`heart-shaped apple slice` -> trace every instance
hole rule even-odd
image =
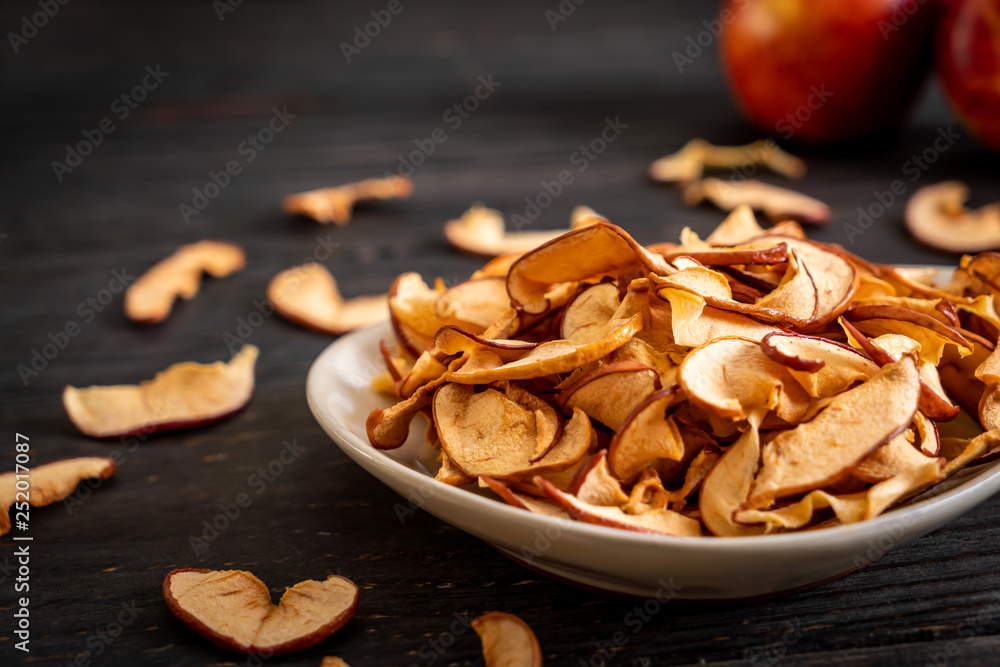
[[[304,580],[284,592],[278,605],[272,603],[270,591],[262,581],[249,572],[236,570],[220,571],[187,568],[174,570],[165,577],[163,588],[165,600],[171,612],[192,629],[222,648],[245,654],[281,655],[308,648],[327,638],[350,620],[356,611],[359,593],[356,585],[344,577],[330,576],[324,581]]]

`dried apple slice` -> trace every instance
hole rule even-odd
[[[593,342],[604,335],[607,323],[614,315],[621,303],[617,286],[609,282],[591,286],[584,289],[566,305],[561,316],[560,329],[561,338],[582,344]]]
[[[667,509],[652,509],[637,515],[628,514],[618,507],[593,505],[561,491],[544,479],[536,478],[536,484],[541,487],[550,498],[565,509],[573,518],[579,521],[638,532],[675,536],[698,537],[703,535],[699,521]]]
[[[964,357],[972,353],[973,344],[957,330],[932,317],[905,308],[894,306],[852,306],[845,314],[845,318],[851,322],[856,329],[869,336],[880,336],[884,334],[902,334],[920,343],[919,359],[935,365],[939,364],[946,346],[953,345],[957,350],[960,356]]]
[[[250,399],[254,388],[254,367],[259,351],[254,345],[246,345],[227,363],[198,364],[190,361],[174,364],[154,377],[137,385],[92,386],[87,388],[65,387],[63,394],[63,406],[70,420],[80,432],[98,439],[190,427],[221,419],[242,409]]]
[[[640,363],[628,361],[622,361],[603,364],[589,373],[585,374],[556,397],[557,403],[567,409],[580,408],[592,419],[604,424],[616,432],[622,423],[639,403],[661,388],[659,375],[655,369]]]
[[[861,459],[851,472],[852,477],[868,483],[875,484],[885,481],[908,470],[918,467],[936,459],[927,456],[914,444],[915,434],[912,429],[908,429]]]
[[[884,368],[866,382],[837,396],[812,420],[780,434],[763,447],[760,469],[747,502],[751,509],[768,508],[775,499],[823,487],[840,478],[865,456],[903,431],[913,420],[920,392],[919,376],[913,356],[907,356],[899,361]]]
[[[789,218],[813,225],[823,225],[829,222],[831,214],[829,207],[821,201],[798,192],[752,179],[738,182],[726,181],[716,178],[706,178],[689,184],[684,191],[684,202],[689,205],[696,205],[707,199],[723,211],[731,211],[741,205],[749,205],[752,209],[761,211],[769,218],[775,221],[785,220]]]
[[[403,445],[408,437],[410,424],[417,414],[431,406],[434,393],[445,381],[443,377],[438,377],[416,388],[412,394],[387,409],[376,408],[370,412],[366,420],[366,432],[370,442],[376,448],[382,450],[394,449]]]
[[[163,321],[169,314],[176,298],[191,299],[197,294],[204,272],[216,278],[225,277],[243,269],[245,265],[245,254],[240,246],[226,241],[206,240],[182,246],[171,255],[157,263],[137,279],[127,288],[124,298],[124,313],[131,320],[143,323],[155,323]]]
[[[465,474],[453,464],[445,452],[442,449],[438,454],[438,458],[440,467],[434,478],[435,480],[451,486],[463,486],[473,483],[475,479]],[[430,426],[428,431],[434,431],[433,426]],[[439,441],[436,445],[440,446]]]
[[[775,172],[796,180],[804,176],[806,169],[805,163],[800,159],[782,150],[771,140],[759,140],[747,145],[737,146],[716,146],[702,139],[692,139],[677,152],[654,161],[649,168],[649,175],[652,180],[661,182],[685,184],[700,179],[705,168],[736,168],[756,166],[765,166]]]
[[[735,521],[748,524],[764,524],[768,533],[779,528],[794,530],[807,525],[818,511],[831,507],[840,523],[847,524],[872,519],[906,496],[944,478],[939,460],[929,460],[909,468],[892,477],[873,486],[866,491],[838,496],[821,490],[812,491],[801,500],[789,506],[769,511],[749,509],[736,512]]]
[[[342,298],[334,278],[326,267],[317,263],[307,263],[280,272],[273,277],[267,287],[267,296],[277,312],[289,320],[314,330],[335,335],[340,335],[352,330],[386,320],[388,316],[387,297],[383,295],[362,296],[346,300]]]
[[[770,359],[756,341],[740,338],[718,338],[690,352],[680,366],[678,378],[687,398],[697,405],[720,416],[745,420],[755,409],[777,402],[775,410],[778,417],[789,423],[796,423],[810,407],[810,398],[794,378],[786,367]]]
[[[337,656],[325,656],[321,662],[320,667],[350,667],[344,660]]]
[[[26,500],[32,507],[43,507],[62,500],[71,494],[80,482],[87,479],[107,479],[115,472],[116,466],[112,459],[103,457],[79,457],[56,461],[34,467],[30,472],[30,487],[26,490],[18,489],[17,484],[19,475],[14,472],[0,473],[0,536],[10,532],[11,526],[8,511],[15,503]],[[24,475],[20,474],[21,481],[24,482]]]
[[[443,286],[432,288],[427,285],[417,273],[409,272],[399,275],[390,287],[388,295],[390,321],[399,344],[414,357],[418,356],[433,344],[434,335],[441,326],[448,323],[442,321],[437,317],[435,308],[438,297],[445,291]]]
[[[651,395],[635,407],[631,414],[624,420],[612,439],[608,455],[609,468],[614,476],[625,482],[631,481],[645,468],[655,464],[662,459],[678,461],[684,457],[685,451],[684,441],[677,424],[672,417],[667,416],[667,410],[677,404],[681,398],[675,386]]]
[[[740,437],[729,447],[703,480],[699,496],[699,508],[702,522],[713,535],[720,537],[735,537],[762,534],[764,527],[738,524],[733,519],[734,512],[741,508],[748,497],[760,460],[760,445],[759,428],[768,407],[757,408],[748,418],[746,429]]]
[[[584,463],[576,472],[567,491],[584,502],[595,505],[620,507],[630,499],[624,492],[619,481],[610,472],[607,461],[607,450],[601,450],[587,459]]]
[[[767,324],[738,313],[707,306],[703,297],[683,289],[665,288],[657,291],[657,297],[670,302],[672,341],[679,345],[690,347],[699,347],[721,337],[739,337],[759,341],[772,331],[788,331],[773,324]]]
[[[341,226],[347,224],[357,203],[378,200],[405,199],[411,195],[413,187],[410,179],[400,176],[391,176],[384,178],[374,178],[332,187],[323,188],[289,195],[284,198],[282,205],[287,213],[303,215],[321,223],[334,223]]]
[[[569,230],[544,230],[509,232],[505,231],[504,218],[500,212],[477,203],[467,210],[457,219],[448,221],[444,226],[444,235],[449,244],[461,251],[480,256],[493,257],[509,254],[526,252],[558,237]],[[603,219],[596,215],[588,216],[585,210],[574,215],[572,229]]]
[[[704,241],[708,244],[714,246],[731,246],[739,244],[762,235],[766,232],[758,223],[751,207],[747,205],[740,205],[733,209],[723,221]]]
[[[937,249],[957,253],[976,253],[1000,248],[1000,202],[973,209],[966,208],[965,203],[969,196],[969,187],[958,181],[947,181],[922,187],[913,194],[907,203],[905,214],[906,225],[911,234],[920,242]]]
[[[821,398],[838,394],[860,381],[865,381],[878,371],[879,366],[856,350],[840,343],[828,339],[801,334],[776,332],[767,336],[761,341],[761,348],[768,357],[788,368],[789,372],[803,388],[814,398]]]
[[[437,389],[433,399],[433,414],[443,449],[458,468],[472,477],[487,476],[499,479],[515,479],[546,470],[562,470],[580,460],[586,453],[591,441],[591,425],[585,413],[576,409],[555,444],[550,446],[551,430],[545,426],[546,417],[538,409],[532,410],[495,389],[489,388],[477,393],[472,386],[448,383]]]
[[[542,652],[536,637],[530,627],[520,618],[512,614],[492,611],[482,615],[472,622],[471,626],[480,637],[484,657],[487,667],[542,667]]]
[[[538,347],[538,343],[517,340],[497,339],[489,339],[466,331],[456,326],[449,325],[439,329],[435,337],[434,346],[440,352],[446,355],[452,355],[464,352],[489,352],[495,355],[505,363],[519,359],[532,350]]]
[[[510,488],[505,482],[486,476],[482,476],[478,479],[487,485],[490,490],[497,494],[508,504],[514,507],[545,516],[568,519],[570,515],[559,506],[546,498],[539,498],[532,495],[519,493]]]
[[[434,305],[435,315],[443,322],[453,323],[465,328],[474,328],[477,332],[481,332],[498,320],[508,309],[510,304],[506,290],[506,282],[504,277],[470,279],[452,287],[439,295]]]
[[[626,514],[638,515],[654,509],[670,509],[670,496],[664,487],[657,470],[653,468],[645,468],[632,487],[626,502],[622,508]]]
[[[682,257],[686,257],[707,266],[758,265],[771,265],[783,263],[789,260],[788,245],[779,241],[773,247],[767,248],[754,247],[749,249],[739,245],[722,248],[696,249],[676,248],[661,254],[669,261]]]
[[[272,604],[270,591],[262,581],[249,572],[232,570],[214,571],[203,569],[175,569],[164,579],[163,590],[167,606],[174,615],[196,632],[221,648],[248,655],[282,655],[308,648],[322,641],[345,625],[354,615],[358,602],[358,587],[348,579],[331,575],[324,581],[303,581],[285,591],[278,605]]]
[[[643,267],[648,271],[668,275],[675,270],[661,257],[650,252],[636,242],[621,228],[606,222],[596,223],[567,233],[525,254],[511,266],[507,279],[507,288],[512,304],[527,313],[540,313],[549,309],[546,293],[556,284],[587,279],[591,280],[614,276],[633,267]]]

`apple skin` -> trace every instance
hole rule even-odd
[[[933,27],[937,12],[934,0],[726,0],[720,18],[723,24],[719,47],[733,96],[747,118],[769,134],[809,145],[826,145],[895,126],[909,108],[930,69],[933,46]]]
[[[937,67],[946,95],[965,127],[985,145],[995,151],[1000,151],[1000,0],[950,0],[944,3],[943,16],[939,24],[937,56]]]

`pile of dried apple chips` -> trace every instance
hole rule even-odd
[[[784,222],[764,231],[748,207],[739,207],[706,240],[686,229],[679,242],[641,246],[619,227],[597,218],[530,251],[498,256],[460,285],[427,285],[416,273],[401,274],[388,295],[395,342],[381,345],[388,371],[373,384],[399,400],[392,408],[373,410],[366,423],[370,442],[380,450],[402,446],[417,413],[431,417],[425,440],[439,451],[438,481],[453,485],[480,484],[522,510],[631,530],[679,536],[744,536],[824,527],[867,520],[929,488],[970,462],[982,462],[1000,447],[1000,356],[994,353],[1000,326],[994,300],[1000,292],[1000,254],[965,257],[950,284],[935,287],[927,271],[872,264],[837,247],[808,240],[797,222]],[[986,433],[970,440],[939,437],[937,424],[958,417],[961,407],[979,419]]]

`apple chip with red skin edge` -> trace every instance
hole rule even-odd
[[[383,295],[361,296],[346,300],[342,298],[334,278],[326,267],[317,263],[308,263],[279,272],[272,278],[267,288],[267,297],[279,314],[293,322],[314,330],[335,335],[340,335],[349,331],[386,320],[388,316],[387,296]]]
[[[478,332],[484,331],[507,311],[509,306],[505,277],[492,277],[467,280],[447,289],[437,297],[434,306],[435,314],[441,322],[454,323],[463,328],[473,328]]]
[[[248,655],[282,655],[308,648],[322,641],[345,625],[354,615],[358,602],[358,587],[347,578],[331,575],[324,581],[303,581],[286,590],[277,606],[272,603],[270,591],[262,581],[249,572],[232,570],[220,571],[187,568],[174,570],[166,576],[163,586],[164,597],[171,612],[193,630],[221,648]]]
[[[496,339],[488,339],[482,336],[471,333],[457,326],[448,325],[440,328],[435,336],[434,345],[435,349],[445,355],[449,356],[466,352],[489,352],[495,355],[505,363],[517,360],[532,350],[538,347],[538,343],[518,340]]]
[[[43,507],[64,499],[72,493],[80,482],[87,479],[105,480],[115,472],[116,468],[113,459],[102,457],[79,457],[56,461],[34,467],[30,471],[30,488],[26,491],[19,491],[17,487],[18,475],[13,472],[0,473],[0,536],[8,533],[11,528],[8,510],[18,501],[18,497],[25,498],[32,507]]]
[[[544,312],[549,308],[546,293],[557,284],[587,279],[591,280],[614,276],[633,267],[644,267],[647,271],[667,275],[674,272],[674,268],[660,256],[649,252],[618,226],[605,222],[596,223],[567,233],[525,254],[512,265],[507,277],[507,289],[513,305],[528,314]]]
[[[824,338],[802,334],[777,332],[766,336],[761,342],[761,349],[771,359],[787,367],[789,372],[808,394],[816,399],[838,394],[860,381],[866,380],[876,373],[880,366],[855,349],[841,343]]]
[[[477,393],[472,386],[448,383],[435,392],[432,404],[434,422],[437,427],[442,447],[457,468],[472,477],[487,476],[499,479],[519,479],[531,474],[568,468],[586,455],[591,441],[591,426],[586,414],[578,410],[560,432],[546,423],[552,418],[522,396],[505,394],[491,387]]]
[[[502,481],[494,479],[488,476],[482,476],[478,479],[486,484],[488,488],[499,496],[508,504],[519,509],[546,516],[569,519],[569,514],[559,506],[546,498],[540,498],[533,495],[523,494],[511,489],[509,485]]]
[[[876,484],[887,480],[908,470],[918,467],[936,459],[926,455],[914,444],[915,434],[913,429],[908,429],[872,452],[859,461],[853,468],[851,472],[852,477],[871,484]]]
[[[334,223],[339,226],[346,225],[350,220],[355,205],[359,202],[368,202],[378,200],[405,199],[411,195],[413,186],[409,178],[398,176],[390,176],[385,178],[373,178],[337,186],[324,188],[288,195],[283,199],[282,206],[287,213],[302,215],[321,223]]]
[[[592,342],[600,338],[603,334],[607,323],[614,315],[621,303],[617,286],[613,283],[607,282],[587,287],[574,297],[563,310],[560,323],[560,338],[582,344]]]
[[[412,357],[417,357],[433,344],[434,337],[439,327],[447,323],[440,320],[436,315],[435,306],[438,298],[445,289],[430,288],[415,271],[400,274],[389,288],[388,296],[390,321],[399,343]]]
[[[973,345],[962,333],[932,317],[905,308],[893,306],[853,306],[844,313],[844,319],[849,320],[856,329],[868,336],[880,336],[884,334],[902,334],[920,343],[919,358],[934,365],[939,364],[946,346],[953,345],[961,357],[967,356],[973,352]]]
[[[759,321],[739,313],[707,306],[705,300],[698,295],[683,289],[665,288],[657,291],[657,298],[667,301],[670,305],[672,336],[672,341],[676,344],[693,348],[700,347],[722,337],[737,337],[760,341],[771,332],[788,330],[781,327]],[[656,310],[651,306],[651,313]]]
[[[556,397],[556,402],[565,409],[580,408],[591,418],[617,431],[622,423],[639,403],[661,388],[659,374],[654,368],[630,360],[603,364],[580,378]]]
[[[689,141],[678,151],[654,161],[649,168],[649,175],[652,180],[661,182],[685,184],[698,180],[702,175],[705,168],[718,168],[733,169],[747,167],[766,166],[771,170],[792,179],[800,179],[805,175],[806,165],[802,160],[780,149],[773,140],[767,139],[759,140],[747,145],[733,146],[718,146],[697,138]]]
[[[947,181],[919,188],[910,198],[905,209],[906,227],[917,241],[937,249],[955,253],[976,253],[1000,248],[1000,203],[989,204],[978,209],[969,209],[964,205],[969,196],[969,189],[964,183],[957,181]]]
[[[823,487],[847,475],[855,464],[876,448],[889,441],[902,431],[913,421],[920,392],[919,376],[913,356],[908,356],[884,368],[866,382],[831,399],[827,406],[812,420],[780,434],[763,447],[760,470],[755,479],[747,504],[751,509],[766,509],[777,499]]]
[[[621,507],[630,499],[624,492],[619,481],[611,474],[607,461],[607,450],[601,450],[587,459],[582,466],[578,468],[568,488],[568,492],[585,502],[596,505]]]
[[[753,248],[747,249],[738,245],[729,247],[720,247],[704,249],[686,249],[681,247],[661,253],[669,262],[681,257],[686,257],[706,266],[761,265],[772,265],[784,263],[790,260],[787,245],[777,241],[772,248]]]
[[[813,225],[824,225],[830,220],[831,212],[829,206],[818,200],[793,190],[772,185],[752,179],[737,182],[727,181],[716,178],[706,178],[692,183],[685,188],[683,196],[685,204],[691,206],[698,205],[706,199],[724,211],[731,211],[742,204],[763,212],[772,221],[781,221],[789,218]]]
[[[126,290],[124,300],[124,313],[130,320],[142,323],[157,323],[163,321],[170,313],[176,298],[191,299],[199,292],[203,274],[207,273],[215,278],[225,277],[243,269],[245,265],[245,254],[241,247],[231,242],[212,240],[206,240],[182,246],[169,256],[156,264],[133,282]]]
[[[561,506],[575,519],[582,522],[639,532],[675,536],[698,537],[703,535],[700,522],[669,509],[652,509],[637,515],[628,514],[618,507],[594,505],[583,501],[570,494],[562,492],[549,482],[537,477],[536,482],[552,500]]]
[[[699,508],[702,522],[713,535],[720,537],[736,537],[764,534],[764,527],[738,524],[733,519],[734,513],[744,505],[758,469],[761,449],[760,445],[759,426],[769,408],[760,406],[748,417],[745,431],[733,444],[729,446],[718,461],[709,471],[702,483],[699,495]]]
[[[531,250],[566,233],[567,229],[506,232],[503,215],[498,211],[476,203],[458,218],[445,223],[443,231],[447,242],[456,249],[470,254],[487,257],[494,257]],[[585,211],[573,217],[572,230],[603,219],[596,215],[589,216]]]
[[[191,361],[174,364],[154,377],[137,385],[92,386],[87,388],[65,387],[63,394],[63,406],[70,420],[81,433],[97,438],[105,438],[191,427],[221,419],[241,410],[250,400],[254,387],[254,367],[259,351],[254,345],[246,345],[227,363],[200,364]]]
[[[535,634],[523,620],[513,614],[492,611],[484,614],[472,621],[471,626],[480,638],[484,657],[487,667],[542,667],[542,652]]]
[[[435,391],[445,383],[445,378],[439,377],[420,386],[410,395],[387,409],[378,408],[370,412],[366,420],[366,432],[370,442],[376,449],[385,450],[395,449],[403,445],[408,437],[410,424],[416,415],[430,407]]]
[[[678,461],[684,457],[685,451],[684,441],[677,424],[672,416],[667,416],[667,411],[682,399],[675,386],[652,394],[637,406],[616,431],[609,447],[608,462],[611,473],[621,481],[630,482],[645,468],[655,464],[662,459]]]

